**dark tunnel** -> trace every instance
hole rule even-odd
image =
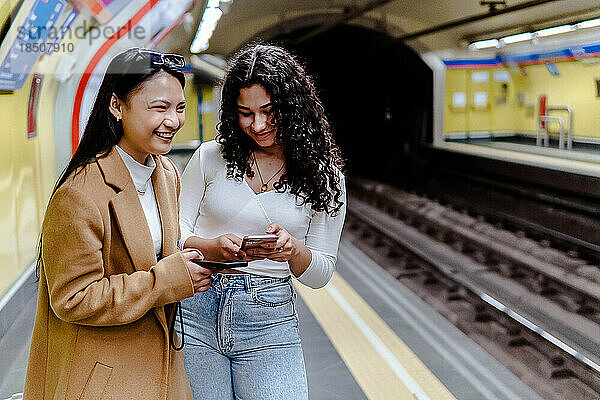
[[[388,35],[358,26],[341,25],[295,46],[285,43],[305,33],[306,29],[295,31],[288,35],[275,38],[274,42],[282,42],[300,57],[315,80],[317,88],[333,127],[336,140],[343,152],[349,177],[360,176],[380,180],[399,186],[412,186],[418,174],[418,149],[420,143],[432,141],[433,74],[431,70],[412,49],[400,43],[392,43]]]

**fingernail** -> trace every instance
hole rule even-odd
[[[196,249],[192,250],[196,253],[198,258],[202,259],[204,258],[203,254],[198,250]]]

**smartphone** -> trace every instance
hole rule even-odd
[[[251,248],[258,247],[264,244],[268,243],[272,243],[277,242],[278,236],[273,234],[262,234],[258,235],[250,235],[244,236],[242,241],[241,250],[246,250]]]
[[[212,261],[197,259],[192,259],[191,261],[205,268],[213,270],[218,270],[230,268],[239,268],[248,266],[248,262],[244,261],[236,261],[222,262]]]

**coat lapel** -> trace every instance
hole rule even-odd
[[[152,237],[136,190],[128,170],[117,151],[114,147],[109,155],[98,160],[99,165],[106,183],[117,190],[117,194],[110,200],[109,205],[113,212],[126,248],[129,254],[135,270],[140,271],[147,271],[157,263]],[[154,177],[156,170],[152,177],[162,222],[163,242],[163,255],[168,238],[165,234],[165,230],[170,231],[171,229],[165,229],[166,224],[172,225],[172,220],[167,221],[162,217],[161,204],[158,193],[168,190],[168,185],[166,181],[156,182]],[[164,329],[168,331],[165,314],[163,306],[153,310]],[[163,193],[160,197],[169,197]],[[157,159],[157,164],[161,163]],[[163,204],[162,208],[167,208]]]
[[[106,183],[116,189],[117,193],[110,201],[109,205],[113,211],[125,245],[130,256],[135,270],[142,271],[147,271],[157,262],[151,235],[138,195],[128,170],[117,151],[114,147],[109,155],[97,161],[101,169]]]
[[[152,180],[158,207],[162,229],[162,256],[164,257],[177,252],[178,232],[178,223],[177,196],[175,187],[173,173],[164,168],[161,160],[157,157],[155,160],[157,166],[152,176]]]
[[[177,251],[178,233],[178,211],[176,201],[177,197],[176,190],[173,184],[175,180],[171,177],[172,173],[164,168],[159,157],[155,157],[156,168],[151,178],[155,194],[161,222],[162,238],[162,258],[174,253]],[[167,326],[167,319],[165,314],[165,310],[169,305],[165,306],[167,307],[156,310],[158,316],[161,321],[165,321],[165,326]]]

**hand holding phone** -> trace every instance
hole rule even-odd
[[[261,247],[265,244],[274,243],[278,241],[278,236],[273,234],[261,234],[257,235],[248,235],[244,237],[242,241],[241,250],[245,251],[249,249],[257,247]]]

